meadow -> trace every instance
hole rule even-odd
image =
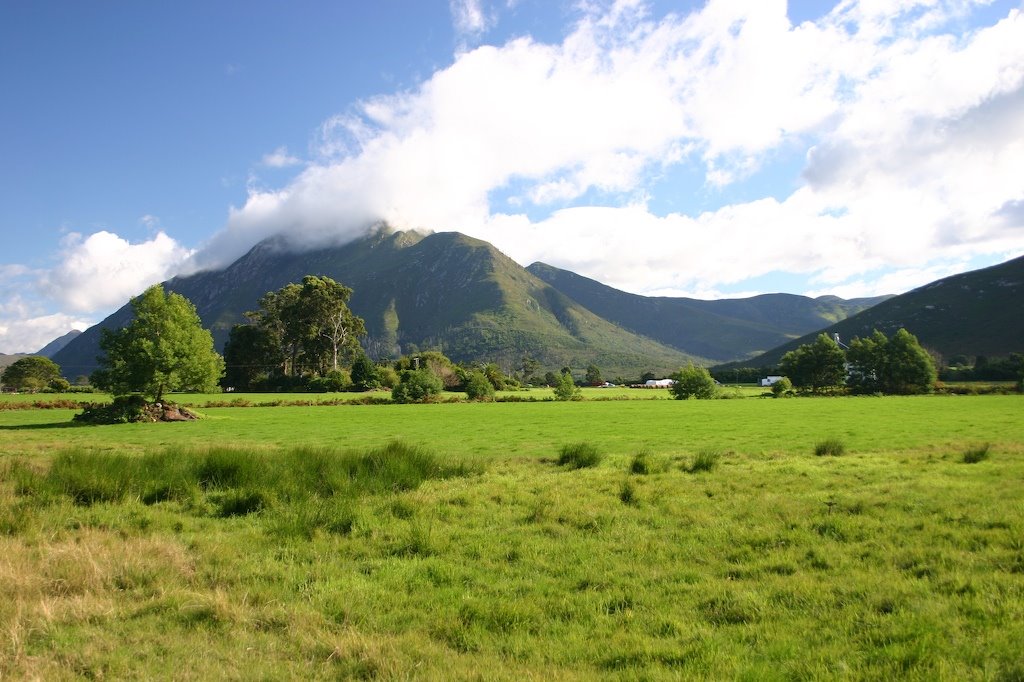
[[[72,426],[70,409],[0,410],[0,677],[66,679],[87,677],[453,679],[1024,679],[1024,398],[1007,396],[678,401],[661,399],[603,400],[591,392],[583,402],[202,407],[196,423]]]

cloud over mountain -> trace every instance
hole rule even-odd
[[[350,239],[379,219],[401,228],[457,229],[490,240],[523,262],[541,258],[635,291],[672,288],[684,291],[726,284],[775,270],[815,274],[820,283],[837,285],[877,268],[925,268],[938,258],[948,265],[981,253],[1011,253],[1024,248],[1022,228],[995,218],[1024,197],[1017,179],[1024,176],[1024,18],[1017,9],[992,27],[959,35],[956,23],[970,2],[840,3],[821,20],[792,25],[783,0],[753,3],[710,2],[694,13],[653,18],[643,2],[616,2],[606,9],[585,14],[559,44],[542,44],[527,37],[467,51],[411,91],[368,99],[324,125],[319,160],[280,190],[254,190],[202,253],[204,262],[227,262],[262,237],[282,230],[298,242],[312,245]],[[726,202],[698,213],[658,210],[660,186],[680,168],[698,168],[707,194],[752,184],[777,155],[807,154],[787,193]],[[721,248],[722,244],[743,245],[743,254]]]

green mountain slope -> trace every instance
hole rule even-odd
[[[848,300],[827,296],[815,299],[791,294],[768,294],[748,298],[711,301],[679,297],[648,297],[627,293],[571,272],[535,262],[526,269],[594,313],[628,330],[651,338],[684,352],[721,362],[751,356],[850,316],[882,301],[889,297]]]
[[[891,299],[821,330],[831,335],[838,334],[844,342],[856,336],[865,337],[877,329],[890,335],[902,327],[916,335],[923,346],[948,358],[957,354],[999,357],[1024,350],[1024,257],[1019,257],[1002,264],[941,279]],[[778,347],[745,362],[728,364],[756,367],[774,366],[786,352],[813,340],[819,332],[814,332]]]
[[[165,287],[189,298],[212,333],[217,347],[222,348],[232,325],[244,320],[243,312],[254,309],[260,296],[308,274],[327,275],[354,289],[349,307],[365,320],[368,332],[367,349],[376,357],[392,357],[418,349],[439,348],[457,361],[494,361],[512,369],[526,354],[540,361],[546,368],[582,368],[593,361],[609,376],[671,371],[690,359],[687,354],[629,332],[597,316],[526,271],[488,243],[456,233],[421,234],[383,230],[344,246],[298,253],[285,250],[279,241],[264,241],[228,268],[170,280]],[[131,318],[127,305],[71,343],[54,358],[68,374],[78,374],[95,367],[100,326],[119,327]]]

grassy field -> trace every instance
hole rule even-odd
[[[62,679],[85,677],[458,679],[1024,679],[1024,400],[1016,396],[690,401],[654,400],[476,404],[202,408],[198,423],[70,427],[71,410],[3,410],[0,418],[0,677]],[[599,461],[588,467],[557,463],[565,445],[591,443]],[[831,439],[839,456],[815,456],[815,447]]]

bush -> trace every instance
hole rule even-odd
[[[963,462],[970,464],[977,463],[988,458],[990,453],[990,443],[985,443],[985,444],[969,449],[963,453]]]
[[[840,456],[846,453],[846,446],[842,441],[836,438],[830,438],[816,444],[814,450],[815,456]]]
[[[700,451],[695,455],[693,460],[687,469],[688,473],[708,472],[712,470],[716,467],[721,456],[719,451],[705,449]]]
[[[717,391],[715,382],[706,368],[695,366],[691,363],[670,376],[675,382],[670,389],[676,399],[685,400],[691,397],[698,399],[713,399],[716,395]]]
[[[579,442],[577,443],[563,445],[560,449],[557,463],[562,466],[567,466],[572,469],[591,468],[597,466],[603,458],[597,449],[593,444],[586,442]]]
[[[347,371],[339,369],[330,371],[325,376],[312,378],[308,384],[308,390],[312,392],[340,392],[349,388],[352,384],[351,377]]]
[[[417,370],[406,370],[402,373],[400,382],[392,391],[392,399],[399,403],[407,403],[428,402],[440,394],[443,389],[443,382],[427,368]]]
[[[494,386],[485,374],[480,371],[474,371],[468,377],[465,388],[468,398],[472,400],[488,400],[493,399],[495,392]]]
[[[560,376],[554,390],[555,399],[560,401],[581,400],[582,396],[580,389],[576,385],[570,373],[566,372]]]
[[[95,403],[87,405],[83,408],[83,412],[74,416],[73,421],[86,424],[113,424],[143,421],[147,402],[144,396],[138,395],[117,396],[109,404]]]
[[[792,383],[788,377],[783,377],[771,385],[771,392],[774,398],[784,397],[791,393],[792,393],[793,387]]]

